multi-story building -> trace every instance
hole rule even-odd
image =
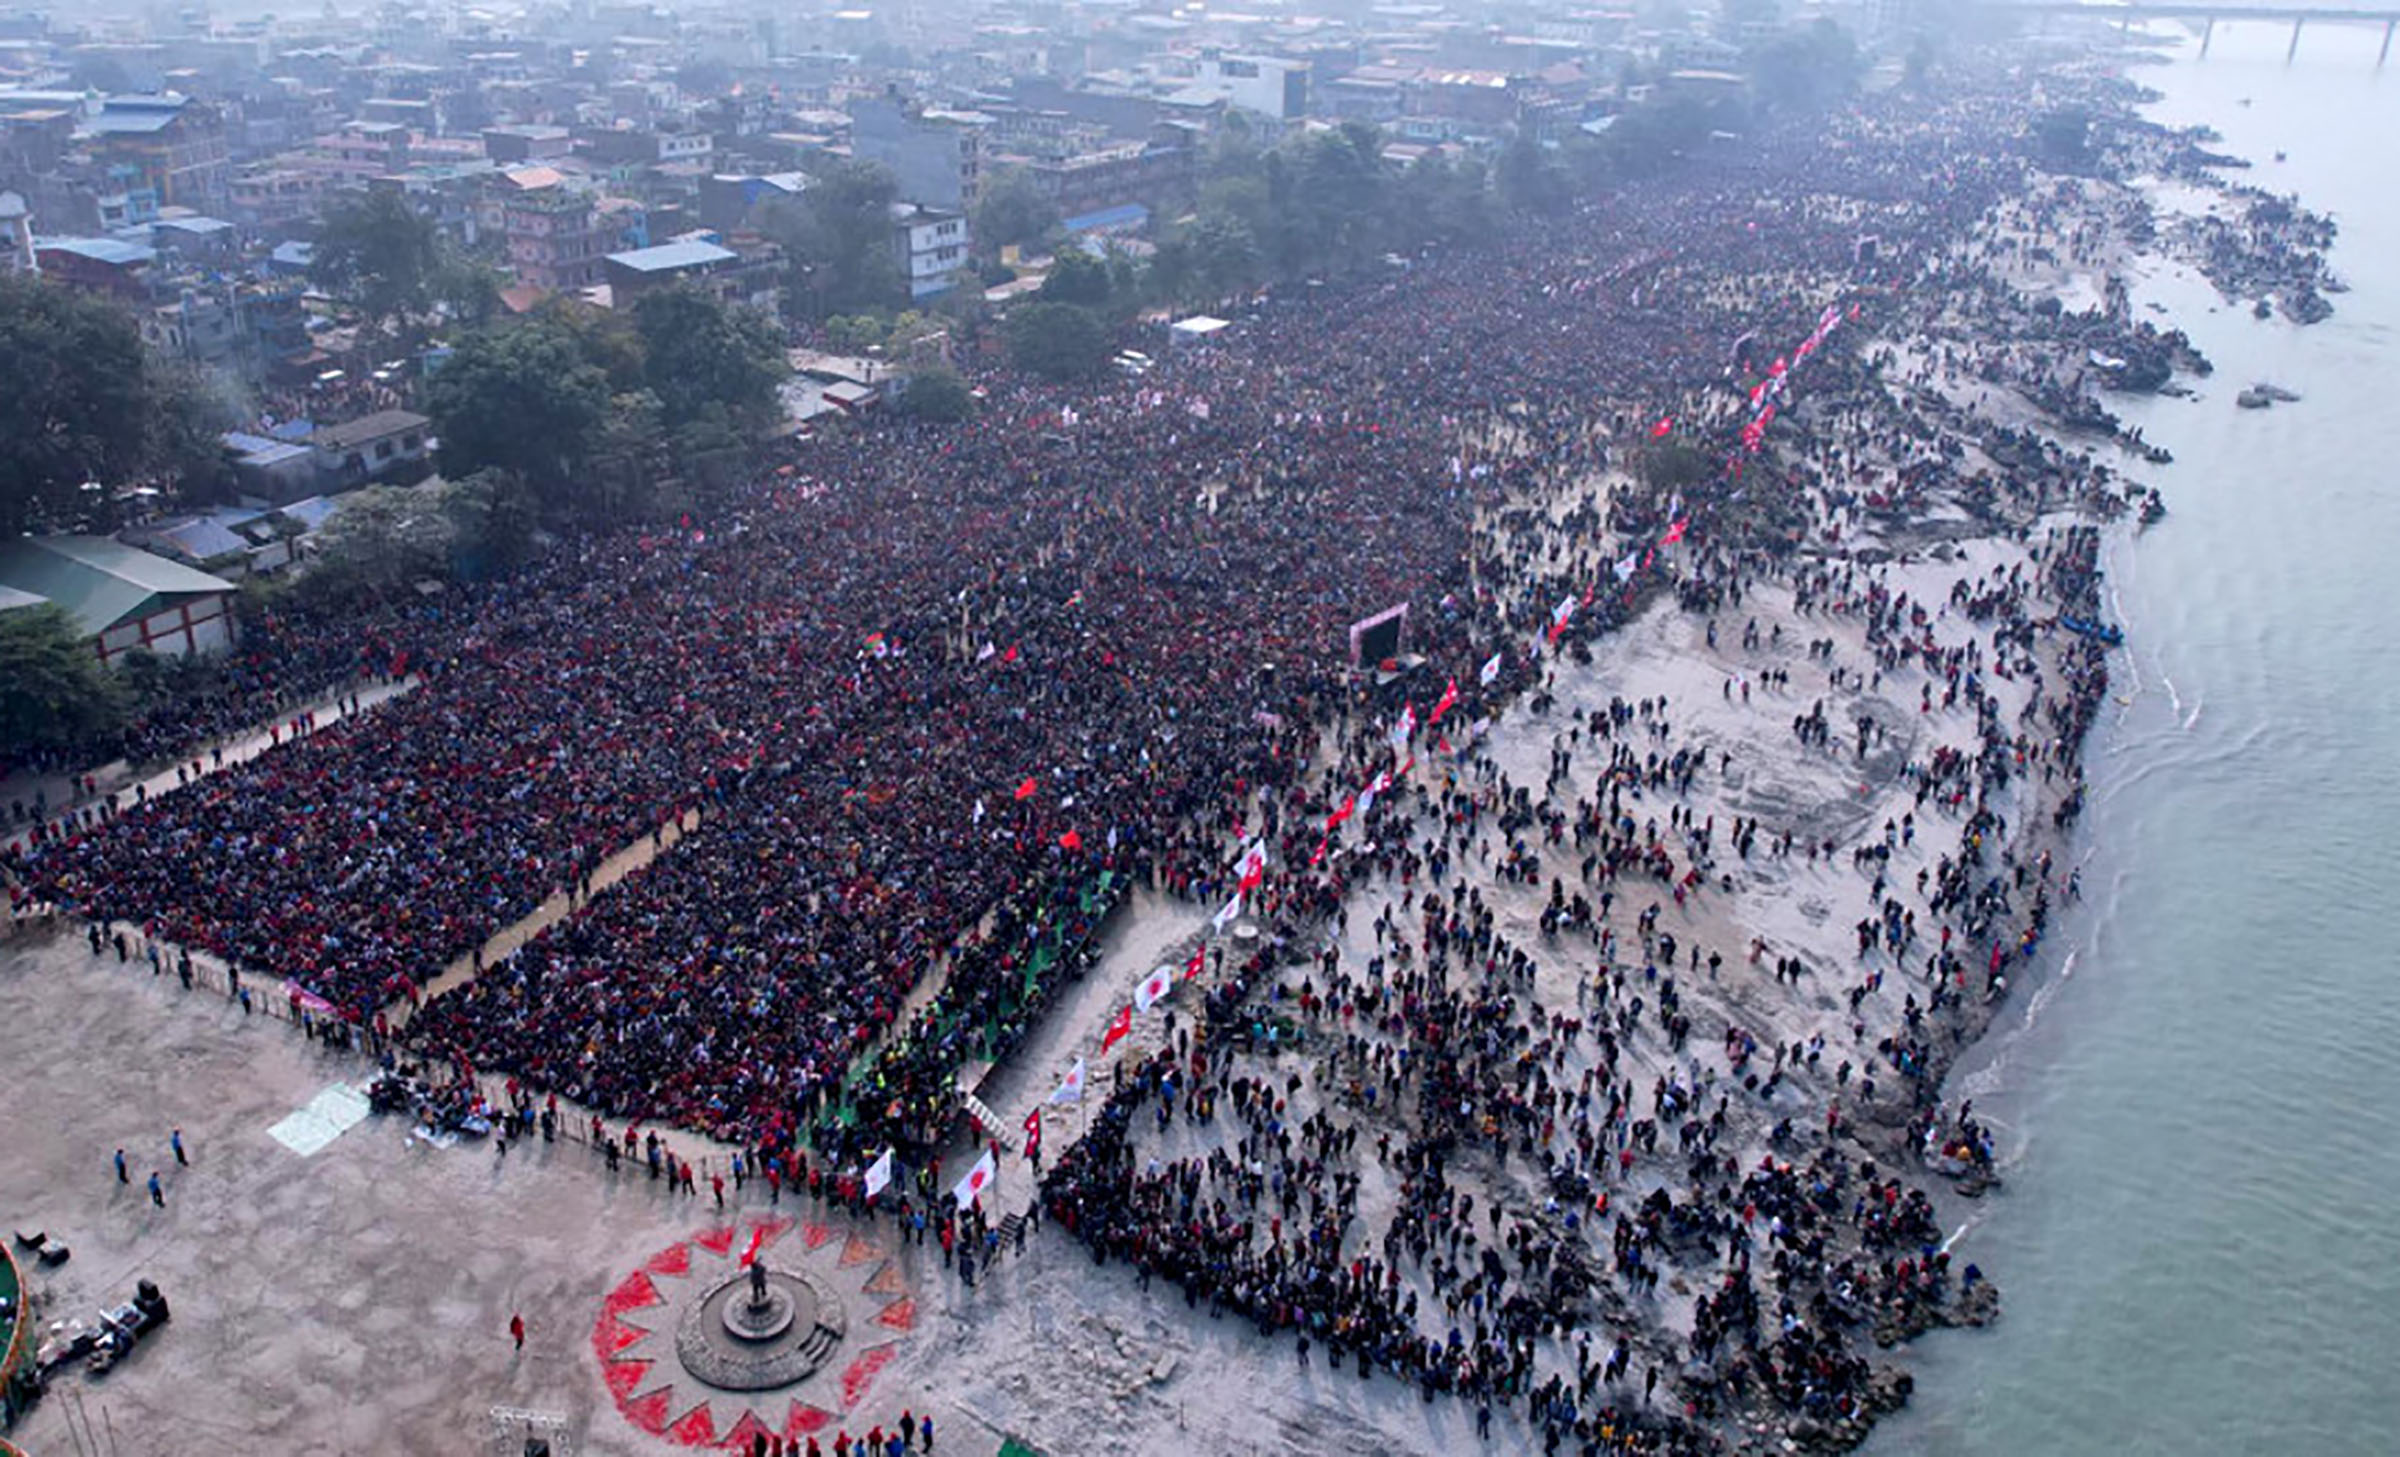
[[[1072,219],[1133,203],[1157,210],[1188,205],[1198,193],[1199,151],[1185,128],[1173,123],[1161,123],[1148,143],[1117,145],[1060,158],[1029,159],[1022,164],[1038,189],[1056,206],[1062,218]]]
[[[918,109],[894,95],[858,99],[851,106],[853,157],[885,167],[896,177],[900,201],[928,207],[958,210],[971,209],[979,197],[985,134],[993,119],[983,113]]]
[[[130,166],[163,205],[186,206],[211,214],[226,209],[230,153],[224,119],[216,108],[180,95],[116,96],[105,98],[77,127],[78,140],[102,166]]]
[[[1308,83],[1310,67],[1307,62],[1260,56],[1226,54],[1212,50],[1203,53],[1188,89],[1221,98],[1228,104],[1284,123],[1307,116],[1309,107]]]
[[[612,228],[598,218],[593,197],[569,188],[562,175],[553,169],[536,167],[501,173],[496,181],[498,226],[510,266],[520,284],[548,292],[576,291],[603,281],[603,261],[613,244]]]
[[[962,213],[925,208],[914,204],[896,203],[892,209],[894,258],[909,286],[911,298],[919,300],[942,294],[956,286],[958,272],[966,265],[969,249],[968,221]]]
[[[334,179],[327,173],[311,169],[270,165],[235,176],[230,185],[232,214],[236,221],[257,229],[271,229],[314,215]]]
[[[352,121],[317,139],[305,155],[305,166],[324,175],[336,186],[358,186],[374,178],[404,170],[409,165],[411,134],[405,125],[386,122]]]

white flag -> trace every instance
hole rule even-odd
[[[977,662],[983,662],[995,656],[997,650],[995,645],[988,640],[977,654]]]
[[[867,1198],[873,1200],[893,1179],[893,1152],[888,1147],[865,1172],[864,1185]]]
[[[1085,1061],[1079,1057],[1049,1101],[1053,1103],[1079,1101],[1083,1093],[1086,1076]]]
[[[958,1208],[963,1209],[970,1207],[996,1176],[996,1161],[988,1145],[983,1154],[954,1190],[954,1198]]]
[[[1561,599],[1554,609],[1552,619],[1553,625],[1562,625],[1572,616],[1577,604],[1577,599],[1571,594]]]
[[[1135,1003],[1138,1010],[1146,1012],[1173,989],[1174,981],[1173,968],[1160,966],[1137,989]]]
[[[1396,753],[1403,750],[1415,731],[1416,723],[1413,704],[1404,705],[1402,714],[1396,722],[1390,734],[1390,740]]]
[[[1614,574],[1620,582],[1628,581],[1638,568],[1638,554],[1630,553],[1615,565]]]
[[[1238,893],[1211,919],[1216,932],[1222,933],[1231,922],[1239,916],[1242,906],[1242,896]]]
[[[1479,674],[1481,684],[1488,688],[1495,682],[1501,671],[1504,655],[1496,652],[1482,667]]]

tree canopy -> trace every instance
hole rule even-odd
[[[310,267],[311,279],[327,292],[356,305],[372,327],[430,310],[434,297],[434,285],[445,260],[434,225],[398,193],[379,189],[335,197],[324,210]]]
[[[658,397],[670,429],[697,420],[710,405],[719,406],[733,423],[752,428],[767,422],[777,406],[776,387],[785,372],[780,347],[767,321],[750,309],[728,307],[690,287],[651,292],[635,304],[634,318],[644,354],[643,377]]]
[[[1060,222],[1059,210],[1022,167],[999,169],[985,183],[972,216],[970,234],[977,251],[995,257],[1003,246],[1039,242]]]
[[[1026,372],[1054,379],[1089,378],[1107,366],[1108,330],[1099,314],[1084,305],[1036,299],[1013,308],[1007,318],[1007,340],[1012,363]]]
[[[425,401],[439,433],[443,471],[457,476],[492,467],[518,473],[546,503],[565,505],[579,472],[590,460],[610,403],[609,371],[591,359],[576,331],[554,312],[466,334],[428,384]]]
[[[1764,108],[1783,114],[1818,112],[1850,95],[1856,86],[1862,65],[1851,34],[1828,18],[1820,18],[1806,26],[1779,30],[1751,50],[1747,56],[1753,91]]]
[[[869,163],[844,160],[814,177],[798,198],[776,201],[762,211],[761,228],[786,250],[794,273],[790,297],[794,310],[816,319],[897,306],[904,297],[900,267],[893,254],[891,207],[897,199],[897,185],[888,170]]]
[[[680,467],[712,480],[724,476],[748,439],[775,417],[784,362],[772,328],[756,314],[685,286],[644,295],[627,315],[562,305],[467,333],[427,387],[427,404],[441,438],[443,470],[454,476],[493,470],[522,485],[552,515],[638,512],[655,504],[648,489]]]
[[[133,319],[115,303],[24,275],[0,274],[0,536],[36,529],[113,526],[111,493],[123,486],[158,482],[179,488],[187,472],[206,491],[208,471],[221,468],[219,409],[194,377],[163,362],[147,351]]]
[[[57,605],[46,604],[0,613],[0,742],[35,750],[77,747],[112,734],[123,722],[129,695],[107,670],[71,616]]]

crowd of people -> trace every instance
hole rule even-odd
[[[1293,989],[1265,953],[1216,980],[1194,1027],[1133,1069],[1044,1185],[1047,1212],[1093,1248],[1358,1371],[1521,1410],[1551,1448],[1680,1450],[1700,1440],[1655,1388],[1698,1406],[1754,1384],[1797,1411],[1845,1417],[1874,1399],[1845,1329],[1874,1307],[1944,1298],[1925,1208],[1867,1160],[1790,1125],[1793,1084],[1921,1097],[1986,946],[1984,996],[2038,943],[2051,872],[2007,859],[1996,795],[2019,775],[2069,776],[2106,673],[2095,650],[2041,682],[2036,602],[2088,603],[2090,534],[2064,535],[2025,573],[1970,580],[1935,604],[1794,548],[1873,531],[1895,494],[1960,481],[1961,412],[1877,413],[1874,365],[1834,343],[1805,366],[1827,404],[1790,451],[1742,451],[1766,358],[1846,298],[1865,330],[1914,308],[1946,245],[2014,187],[2021,164],[1976,142],[2009,103],[1968,91],[1946,101],[1877,99],[1836,122],[1846,146],[1766,133],[1717,165],[1364,285],[1259,300],[1239,339],[1112,386],[1049,387],[994,376],[971,423],[885,423],[808,442],[705,520],[578,538],[514,577],[347,624],[312,623],[253,641],[265,665],[211,713],[362,666],[426,679],[380,707],[11,859],[24,891],[227,957],[369,1022],[618,848],[698,810],[680,843],[406,1022],[409,1049],[632,1124],[674,1123],[732,1141],[778,1180],[846,1179],[887,1146],[923,1164],[952,1124],[959,1066],[1006,1053],[1035,1024],[1119,896],[1137,884],[1215,909],[1236,891],[1239,847],[1263,841],[1273,869],[1244,903],[1278,927],[1341,925],[1365,887],[1392,896],[1363,963],[1329,950]],[[1865,624],[1874,657],[1835,673],[1919,673],[1977,742],[1918,766],[1910,837],[1951,827],[1958,841],[1908,906],[1861,844],[1863,996],[1923,964],[1882,1040],[1843,1055],[1730,1027],[1705,1077],[1679,985],[1745,959],[1659,929],[1655,908],[1618,944],[1617,903],[1685,901],[1751,855],[1833,859],[1833,842],[1688,808],[1728,766],[1674,737],[1666,702],[1619,703],[1574,723],[1538,788],[1471,758],[1477,726],[1514,698],[1545,712],[1556,670],[1663,588],[1694,614],[1729,620],[1759,590]],[[1592,1347],[1592,1302],[1649,1295],[1665,1266],[1717,1260],[1688,1352]],[[1542,927],[1601,958],[1565,1007],[1531,993],[1545,951],[1502,929],[1495,901],[1549,881]],[[1996,513],[2105,489],[2097,467],[2036,443],[2033,470],[1981,485]],[[1348,625],[1403,602],[1416,675],[1353,672]],[[1270,1072],[1245,1051],[1263,1004],[1298,1021],[1322,1057],[1311,1076]],[[1601,496],[1590,483],[1669,435],[1708,468]],[[1438,785],[1398,776],[1328,855],[1360,784],[1418,752],[1450,761]],[[1369,1132],[1399,1213],[1367,1230],[1357,1145]],[[1867,759],[1884,728],[1831,735],[1821,709],[1795,722],[1815,750]],[[1533,1201],[1476,1200],[1460,1169],[1521,1166]],[[1141,1142],[1223,1127],[1231,1146],[1147,1159]],[[1738,1157],[1740,1112],[1766,1110],[1774,1154]],[[1451,716],[1393,736],[1392,716],[1440,696]],[[2037,680],[2012,722],[1991,677]],[[1928,609],[1969,619],[1980,639],[1937,636]],[[1646,544],[1679,541],[1670,579]]]

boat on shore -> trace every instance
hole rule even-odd
[[[2061,614],[2056,620],[2060,627],[2112,647],[2122,645],[2123,633],[2120,627],[2073,615]]]

